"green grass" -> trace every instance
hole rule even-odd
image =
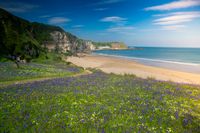
[[[0,110],[0,128],[0,132],[66,132],[89,132],[93,133],[98,132],[149,132],[181,132],[191,132],[198,133],[200,130],[200,87],[198,86],[157,81],[153,79],[142,79],[129,75],[121,76],[94,71],[94,73],[92,74],[76,77],[68,77],[49,80],[39,82],[15,85],[8,86],[0,89],[0,101],[1,105]]]
[[[27,80],[44,78],[59,77],[70,76],[83,72],[83,69],[79,67],[77,67],[71,64],[61,61],[61,58],[58,56],[52,53],[48,53],[48,59],[45,58],[47,57],[42,56],[39,58],[34,60],[30,63],[20,63],[20,68],[17,68],[14,62],[0,62],[0,84],[14,83],[14,82],[18,81]]]

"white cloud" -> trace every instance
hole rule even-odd
[[[176,13],[166,14],[166,16],[158,19],[154,20],[154,24],[161,25],[166,25],[181,24],[187,22],[193,21],[194,19],[199,18],[200,18],[200,12],[174,12]]]
[[[83,25],[76,25],[72,26],[72,28],[81,28],[85,26]]]
[[[100,21],[105,22],[115,22],[113,23],[123,22],[127,20],[128,19],[116,16],[112,16],[110,17],[106,17],[101,19]]]
[[[70,21],[70,19],[63,17],[52,17],[54,18],[50,18],[48,22],[50,24],[62,24],[66,23]]]
[[[50,15],[41,15],[43,16],[39,16],[39,18],[48,18],[52,16]]]
[[[93,5],[102,5],[111,4],[118,3],[126,0],[100,0],[102,1],[92,4]]]
[[[187,27],[184,25],[169,25],[161,27],[165,30],[177,30]]]
[[[161,25],[162,27],[162,29],[167,30],[178,30],[186,27],[186,23],[189,22],[193,21],[195,19],[200,18],[200,12],[196,11],[191,12],[187,11],[189,12],[177,12],[166,14],[161,14],[156,16],[158,17],[162,17],[158,19],[156,19],[152,22],[156,25]]]
[[[107,8],[98,8],[94,9],[94,11],[104,11],[109,9]]]
[[[22,13],[27,12],[31,10],[40,7],[38,5],[28,4],[29,3],[15,2],[0,2],[0,7],[11,12],[13,12]]]
[[[180,20],[168,21],[164,21],[156,22],[153,24],[160,25],[167,25],[180,24],[185,22],[189,22],[193,20],[189,19],[182,19],[184,20]]]
[[[107,30],[107,31],[112,32],[126,32],[131,31],[135,29],[135,27],[131,26],[118,26],[116,27],[112,27],[108,29]]]
[[[160,10],[158,11],[167,10],[171,10],[176,9],[187,8],[196,6],[200,6],[200,0],[178,0],[180,1],[176,1],[169,3],[161,5],[149,7],[145,8],[146,11],[153,10]]]
[[[41,18],[49,18],[59,16],[65,16],[65,15],[70,13],[68,12],[55,12],[57,13],[49,14],[45,14],[38,17]]]

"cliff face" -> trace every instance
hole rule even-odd
[[[65,33],[66,32],[54,31],[50,33],[52,40],[53,41],[47,41],[43,43],[45,44],[42,44],[47,46],[45,47],[47,47],[49,51],[58,50],[60,52],[64,53],[68,51],[69,49],[70,51],[70,46],[71,44],[68,38]]]
[[[70,37],[68,33],[59,31],[54,31],[50,33],[51,37],[52,40],[44,42],[43,45],[45,45],[46,48],[50,51],[58,51],[60,53],[65,53],[69,51],[73,52],[71,53],[84,52],[89,52],[94,49],[95,49],[95,48],[92,43],[93,42],[82,40],[74,36],[72,37]]]

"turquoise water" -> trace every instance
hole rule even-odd
[[[173,69],[195,73],[200,73],[200,48],[168,48],[148,47],[141,47],[140,49],[118,50],[103,50],[95,51],[92,53],[97,54],[106,55],[119,57],[121,58],[125,58],[136,61],[142,63],[146,65],[162,67],[166,68]]]

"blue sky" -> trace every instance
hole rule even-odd
[[[200,47],[200,0],[55,0],[0,0],[0,7],[9,11],[18,16],[22,17],[31,21],[35,21],[59,26],[83,39],[98,41],[122,41],[129,45],[138,46],[149,46],[182,47]]]

